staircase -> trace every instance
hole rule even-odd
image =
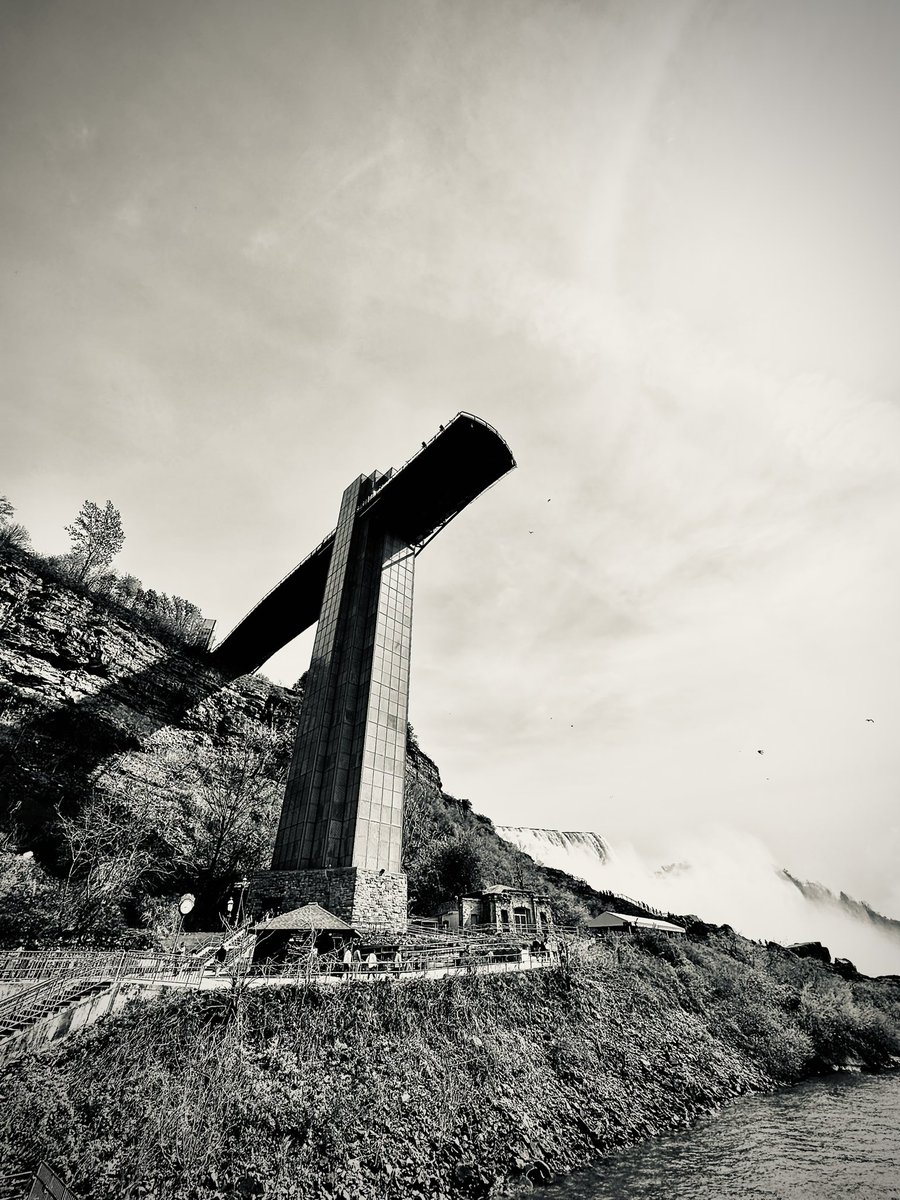
[[[51,977],[34,983],[0,1000],[0,1060],[14,1056],[19,1040],[25,1047],[26,1039],[23,1035],[40,1024],[85,1000],[108,991],[111,985],[110,979],[88,979]]]
[[[17,1172],[8,1175],[0,1176],[0,1200],[76,1200],[75,1196],[59,1177],[55,1170],[42,1161],[34,1172],[29,1171]]]

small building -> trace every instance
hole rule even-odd
[[[316,903],[309,903],[300,907],[259,922],[252,927],[257,939],[253,961],[280,960],[290,957],[294,951],[315,949],[320,953],[336,952],[359,935],[349,924]]]
[[[507,885],[498,884],[487,888],[478,895],[458,897],[456,905],[439,912],[438,917],[443,928],[454,931],[464,928],[484,927],[499,931],[544,938],[553,931],[553,916],[549,898]]]
[[[584,922],[583,926],[586,930],[602,933],[628,931],[635,929],[652,929],[671,934],[681,934],[685,932],[684,928],[672,922],[656,918],[622,914],[610,911],[605,911]]]

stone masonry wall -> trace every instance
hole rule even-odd
[[[407,924],[407,880],[405,874],[380,873],[362,868],[335,868],[261,872],[253,876],[248,892],[247,907],[254,917],[259,918],[267,911],[276,915],[309,903],[317,903],[328,911],[353,925],[375,925],[399,932],[405,931]]]

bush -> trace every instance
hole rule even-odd
[[[27,550],[30,545],[30,536],[26,528],[21,524],[13,522],[11,523],[0,523],[0,553],[19,550]]]

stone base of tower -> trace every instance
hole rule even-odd
[[[376,926],[391,932],[405,932],[407,928],[407,878],[405,873],[390,873],[362,868],[339,868],[295,870],[269,870],[252,876],[246,899],[246,910],[258,920],[267,912],[277,915],[309,903],[316,903],[353,926]]]

